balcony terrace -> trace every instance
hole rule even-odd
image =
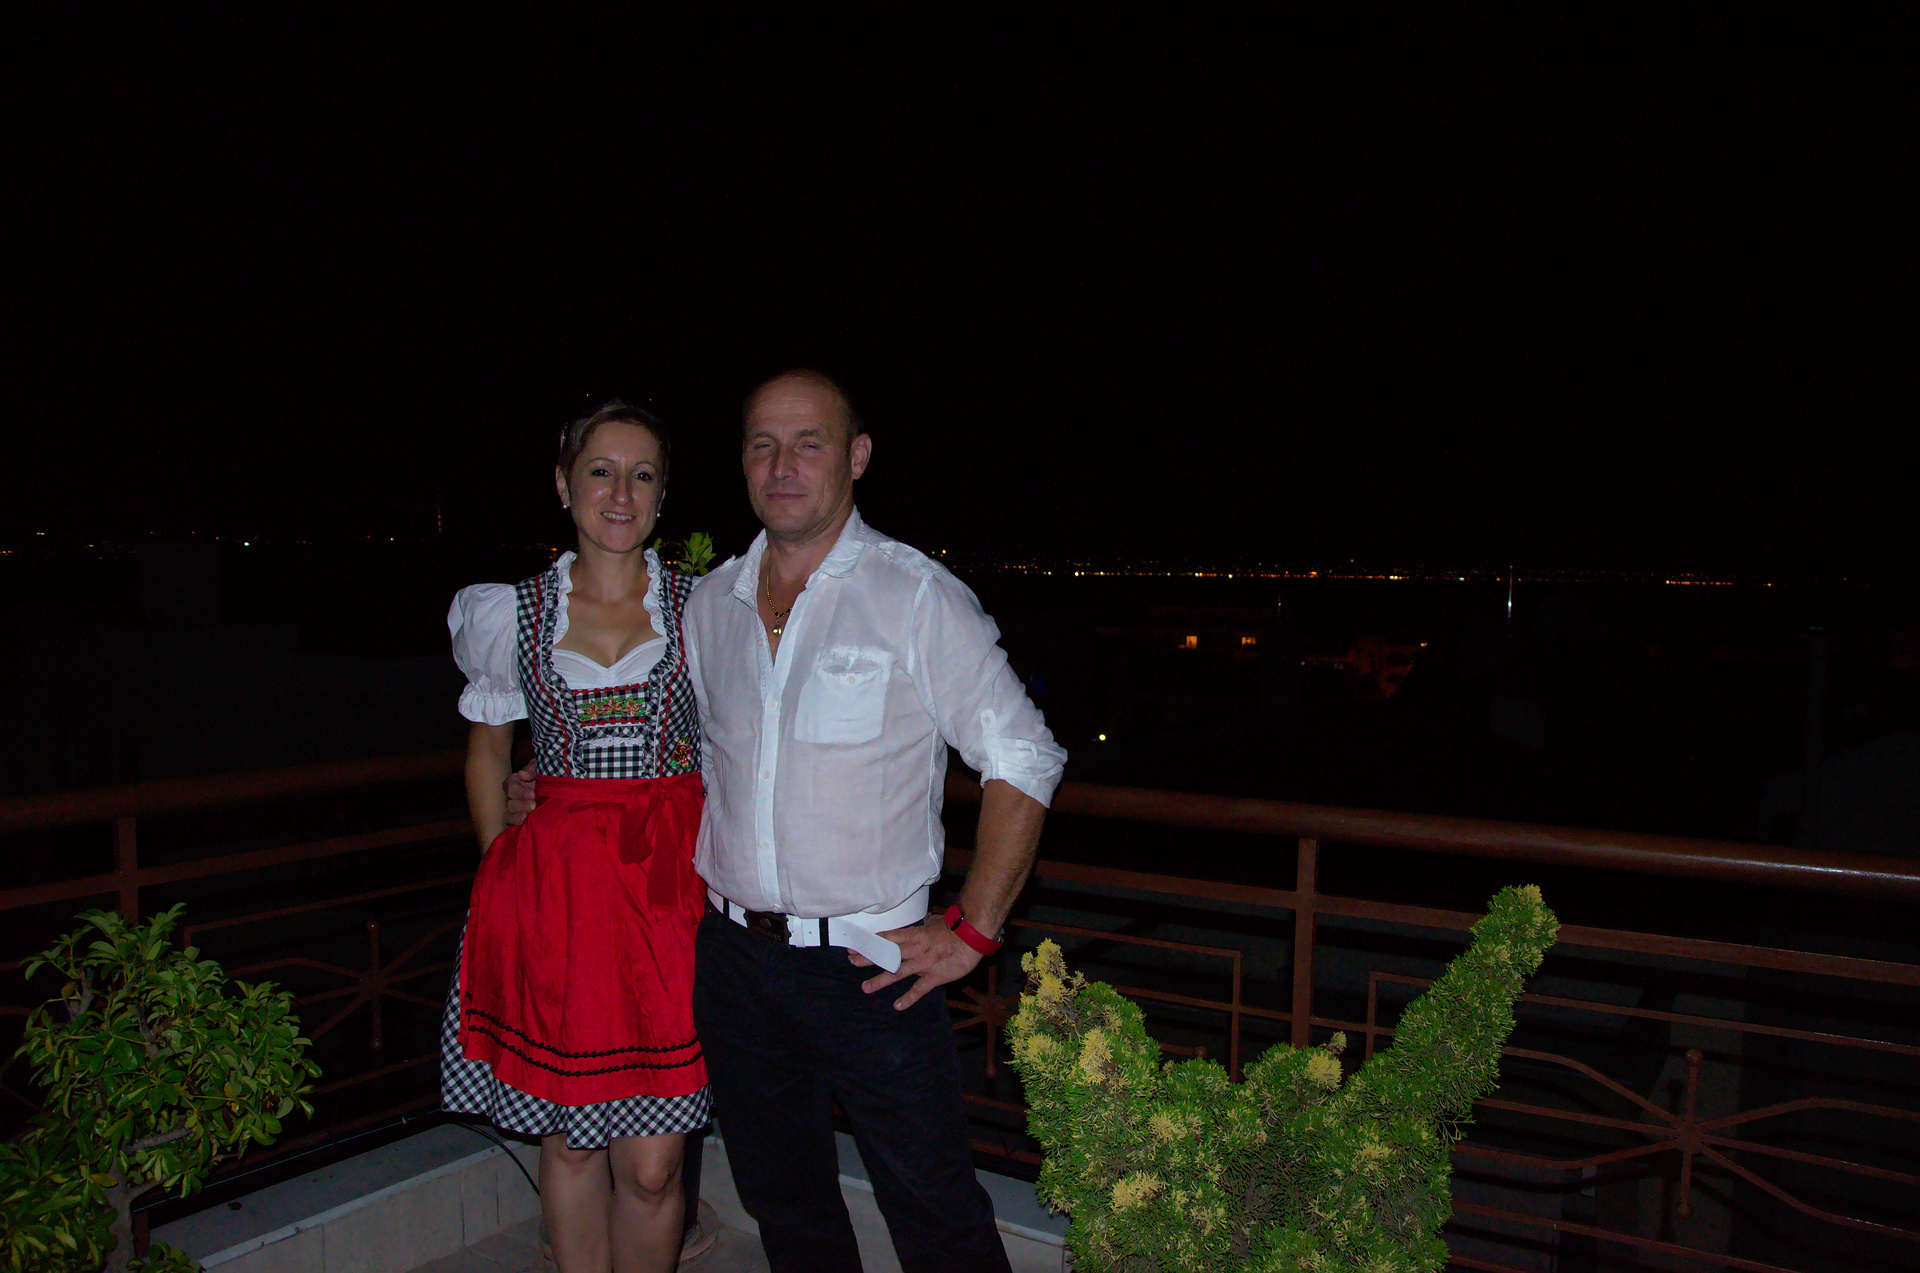
[[[1133,995],[1168,1054],[1214,1056],[1235,1073],[1266,1046],[1348,1032],[1354,1064],[1390,1041],[1398,1012],[1457,950],[1492,882],[1539,882],[1563,919],[1561,938],[1521,1005],[1500,1080],[1455,1151],[1455,1217],[1447,1232],[1455,1267],[1492,1270],[1733,1269],[1770,1273],[1911,1269],[1920,1258],[1920,940],[1901,918],[1920,896],[1920,866],[1892,859],[1067,783],[1059,793],[1040,864],[1003,953],[950,995],[975,1117],[974,1148],[1003,1202],[1003,1228],[1058,1267],[1057,1226],[1034,1213],[1026,1186],[1038,1161],[999,1035],[1018,993],[1018,954],[1051,935],[1076,967]],[[436,1020],[475,862],[454,752],[369,760],[0,800],[0,839],[16,868],[2,891],[0,1046],[10,1052],[35,989],[11,974],[86,907],[115,906],[132,916],[185,901],[185,937],[241,978],[275,980],[297,993],[322,1074],[313,1121],[225,1171],[192,1200],[147,1199],[139,1231],[212,1232],[217,1210],[287,1208],[275,1238],[230,1257],[236,1268],[334,1268],[311,1234],[404,1196],[423,1208],[437,1179],[442,1259],[492,1241],[497,1251],[532,1213],[508,1151],[438,1119]],[[0,1073],[0,1134],[20,1125],[35,1098],[16,1068]],[[288,1188],[324,1177],[352,1195],[300,1214]],[[743,1230],[717,1144],[702,1189]],[[374,1245],[353,1267],[411,1269],[422,1252]],[[371,1156],[403,1161],[400,1179],[355,1174]],[[978,800],[978,786],[955,775],[949,803]],[[858,1157],[843,1159],[849,1196],[859,1195]]]

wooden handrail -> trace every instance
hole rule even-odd
[[[1444,853],[1920,900],[1920,864],[1899,859],[1764,845],[1318,805],[1260,799],[1067,782],[1055,793],[1054,810],[1084,816]],[[230,805],[386,784],[457,777],[462,772],[463,752],[443,751],[122,785],[0,799],[0,833]],[[956,771],[948,775],[947,798],[978,802],[980,789],[974,775]]]
[[[458,750],[441,751],[98,787],[27,796],[0,798],[0,833],[231,805],[392,783],[455,777],[462,772],[464,753]]]
[[[1068,782],[1058,788],[1051,808],[1059,812],[1092,817],[1464,855],[1858,894],[1920,899],[1920,863],[1891,858],[1763,845],[1339,807],[1268,800]],[[975,775],[950,771],[946,788],[948,799],[977,802],[981,793]]]

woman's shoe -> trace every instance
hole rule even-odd
[[[703,1200],[698,1203],[694,1224],[685,1232],[678,1264],[683,1267],[696,1263],[711,1253],[717,1243],[721,1229],[716,1213],[710,1204]]]

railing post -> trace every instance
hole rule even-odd
[[[1371,1060],[1374,1054],[1378,1017],[1378,970],[1369,971],[1367,1000],[1365,1024],[1366,1028],[1363,1061]]]
[[[118,909],[124,921],[130,925],[139,923],[139,891],[137,858],[136,819],[131,815],[114,819],[115,874],[118,888]]]
[[[371,1049],[377,1052],[384,1049],[383,1011],[384,971],[381,965],[380,928],[378,921],[368,920],[365,925],[369,940],[368,969],[361,988],[370,1006]]]
[[[1291,1044],[1300,1049],[1308,1045],[1311,1013],[1316,897],[1317,840],[1303,837],[1299,840],[1298,849],[1292,961],[1293,967]]]
[[[1688,1067],[1681,1134],[1679,1138],[1682,1158],[1676,1213],[1682,1219],[1689,1219],[1693,1213],[1691,1201],[1691,1180],[1695,1150],[1699,1143],[1696,1132],[1699,1079],[1704,1052],[1697,1048],[1691,1048],[1684,1054]]]
[[[990,1081],[997,1078],[997,1054],[1000,1037],[999,1028],[991,1021],[984,1021],[986,1040],[984,1071],[985,1078]],[[997,998],[997,961],[989,963],[987,973],[987,995],[988,1003],[994,1003]]]
[[[1236,1082],[1241,1081],[1241,1038],[1243,995],[1243,953],[1237,950],[1232,957],[1232,992],[1230,1020],[1229,1073],[1232,1080]]]

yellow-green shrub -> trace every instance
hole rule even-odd
[[[1500,1049],[1514,1027],[1513,1004],[1558,931],[1537,887],[1503,889],[1473,929],[1473,943],[1401,1017],[1392,1047],[1343,1080],[1340,1034],[1323,1048],[1272,1047],[1249,1067],[1238,1085],[1212,1060],[1163,1063],[1136,1007],[1109,986],[1071,973],[1051,940],[1023,959],[1030,985],[1010,1028],[1010,1044],[1028,1096],[1030,1132],[1046,1149],[1038,1186],[1042,1199],[1072,1215],[1068,1244],[1080,1273],[1211,1273],[1236,1268],[1265,1273],[1433,1273],[1447,1261],[1439,1230],[1450,1214],[1448,1149],[1476,1099],[1494,1086]]]

